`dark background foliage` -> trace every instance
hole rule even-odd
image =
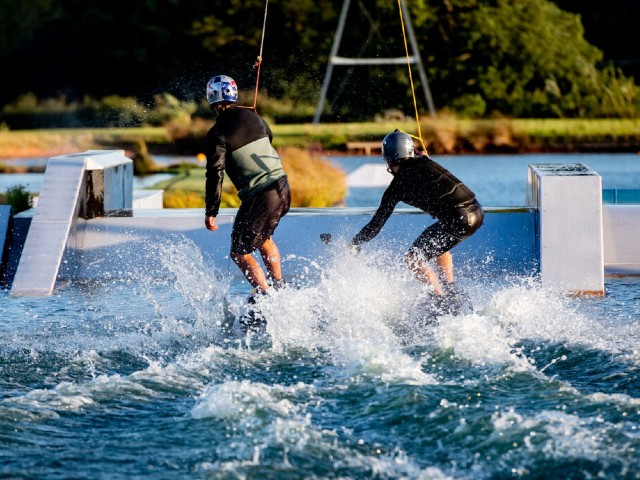
[[[509,115],[527,117],[634,117],[640,110],[640,96],[632,78],[640,78],[639,34],[633,20],[640,18],[640,2],[629,0],[598,2],[591,0],[407,0],[436,107],[469,116]],[[254,65],[260,50],[266,1],[262,0],[146,0],[142,1],[106,0],[26,0],[22,2],[0,0],[0,70],[2,77],[0,107],[32,92],[38,99],[57,97],[69,102],[114,95],[136,98],[142,105],[167,92],[180,100],[202,102],[206,80],[216,73],[231,74],[246,91],[255,87],[257,70]],[[269,1],[260,80],[261,94],[299,106],[316,106],[343,0],[273,0]],[[406,66],[335,67],[325,117],[332,120],[364,120],[394,109],[411,116],[413,108]],[[352,0],[339,54],[348,57],[397,57],[405,54],[397,2]],[[420,109],[426,110],[417,74],[413,72]]]

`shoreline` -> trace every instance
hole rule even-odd
[[[640,153],[640,119],[452,119],[444,118],[424,123],[421,135],[429,155],[560,153]],[[173,132],[163,127],[28,130],[0,131],[0,159],[41,158],[82,152],[94,149],[123,149],[129,157],[136,153],[155,155],[195,156],[203,151],[205,131],[196,124],[186,131]],[[276,150],[292,147],[327,156],[374,154],[380,153],[381,142],[385,135],[396,128],[409,132],[415,131],[414,122],[368,122],[337,124],[291,124],[273,125],[273,144]]]
[[[634,142],[568,142],[564,144],[559,143],[519,145],[510,144],[506,145],[485,144],[483,148],[473,148],[473,146],[460,144],[445,148],[439,143],[430,144],[427,149],[430,155],[444,156],[455,155],[543,154],[576,153],[634,153],[640,155],[640,145]],[[19,162],[21,160],[31,160],[78,153],[93,149],[106,149],[124,150],[126,156],[133,158],[136,153],[130,144],[115,144],[111,147],[90,145],[74,145],[66,143],[59,146],[14,145],[10,148],[0,149],[0,165],[5,161]],[[366,153],[362,148],[332,148],[324,149],[317,145],[295,146],[306,150],[310,153],[328,157],[337,156],[356,156],[381,155],[381,143],[379,148],[373,147],[370,153]],[[194,157],[200,153],[191,148],[186,148],[175,145],[161,145],[150,143],[148,147],[148,152],[151,156],[160,155]],[[291,145],[276,146],[276,150],[290,147]]]
[[[463,150],[452,152],[429,151],[429,155],[434,156],[477,155],[494,155],[559,154],[615,154],[628,153],[640,156],[640,150],[633,148],[622,148],[599,147],[595,148],[549,148],[527,149],[490,149],[483,151],[467,151]],[[9,166],[19,168],[21,161],[26,162],[43,159],[47,159],[58,156],[80,153],[87,150],[72,150],[33,152],[10,156],[0,155],[0,165]],[[355,150],[328,150],[324,151],[316,150],[311,150],[312,153],[327,157],[344,156],[381,156],[381,151],[375,151],[368,154]],[[163,152],[149,152],[151,157],[156,156],[195,157],[199,154],[183,153]],[[123,149],[129,158],[133,158],[134,152]],[[0,171],[0,173],[13,173]],[[117,151],[119,148],[114,147]]]
[[[480,150],[464,149],[456,149],[452,151],[442,151],[437,148],[428,148],[430,155],[482,155],[503,154],[510,155],[514,154],[573,153],[635,153],[640,155],[640,146],[633,145],[600,144],[593,145],[567,146],[553,145],[535,148],[489,148]],[[22,151],[6,153],[0,151],[0,163],[7,160],[11,161],[28,160],[80,153],[89,149],[79,148],[77,149],[65,149],[43,150],[29,149]],[[382,152],[380,148],[368,154],[359,149],[348,150],[329,149],[325,150],[313,148],[307,148],[308,152],[326,156],[361,156],[378,155]],[[148,153],[152,156],[158,155],[175,156],[197,156],[200,152],[183,152],[170,149],[150,149]],[[124,150],[127,156],[133,157],[135,151],[119,146],[113,146],[114,150]]]

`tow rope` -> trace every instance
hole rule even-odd
[[[405,30],[403,11],[402,7],[401,0],[398,0],[398,5],[404,43],[408,69],[411,88],[413,99],[415,115],[417,124],[418,137],[411,135],[410,136],[419,140],[421,144],[424,151],[427,152],[424,142],[422,138],[420,122],[415,91],[412,74],[411,67],[411,63]]]
[[[263,49],[265,33],[268,8],[268,0],[265,0],[265,7],[263,23],[259,55],[258,56],[256,62],[253,67],[257,70],[256,82],[254,98],[253,110],[256,110],[258,94],[261,64],[263,59],[262,55],[263,53]]]

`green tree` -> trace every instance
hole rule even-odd
[[[3,55],[7,55],[17,50],[20,46],[32,40],[37,34],[40,28],[63,15],[60,3],[56,0],[33,0],[18,2],[11,0],[0,0],[0,51]]]
[[[76,103],[85,98],[130,97],[146,107],[161,95],[168,94],[181,102],[201,104],[207,79],[218,72],[233,75],[246,93],[253,92],[258,77],[255,65],[264,34],[259,93],[301,112],[311,112],[319,95],[343,0],[273,0],[268,3],[267,24],[263,31],[266,0],[193,0],[187,4],[178,0],[146,0],[140,3],[121,0],[33,0],[18,2],[0,0],[0,69],[4,86],[0,91],[0,106],[32,93],[39,99],[53,97]],[[560,10],[551,0],[406,0],[436,107],[472,116],[500,114],[516,116],[562,117],[589,116],[640,116],[640,96],[637,85],[607,61],[602,52],[586,41],[580,16]],[[407,65],[335,67],[329,93],[326,120],[368,120],[388,110],[398,110],[409,116],[414,112]],[[339,55],[349,57],[401,57],[406,55],[397,1],[377,0],[368,2],[352,1]],[[414,67],[413,76],[416,94],[422,87]],[[416,95],[421,111],[427,111],[422,95]],[[252,104],[254,98],[243,95],[242,102]]]
[[[407,1],[437,108],[450,108],[462,115],[481,116],[498,112],[506,115],[532,117],[637,116],[640,111],[640,94],[633,81],[611,66],[602,63],[602,52],[587,42],[579,16],[562,11],[550,0],[446,0],[432,1]],[[342,1],[318,2],[283,0],[270,5],[265,41],[266,75],[261,86],[269,95],[299,103],[317,100]],[[335,67],[329,92],[330,113],[324,119],[363,120],[392,108],[413,115],[412,95],[407,68],[387,65],[362,67]],[[353,1],[338,54],[347,57],[400,57],[406,55],[397,3],[378,0],[374,6]],[[216,63],[227,72],[238,71],[238,58],[246,59],[259,49],[264,7],[263,1],[244,2],[233,0],[224,15],[208,16],[196,27],[204,45],[216,56],[225,51],[238,53],[234,57],[220,58]],[[422,110],[426,110],[421,93],[421,85],[414,68],[413,74],[416,97]],[[245,87],[255,81],[254,71],[239,80]]]
[[[482,98],[486,105],[486,113],[499,112],[515,116],[536,117],[634,116],[640,112],[640,94],[633,82],[611,67],[599,71],[598,65],[602,58],[602,52],[587,42],[579,16],[562,11],[554,4],[546,0],[446,0],[439,3],[431,29],[431,50],[436,52],[430,65],[437,97],[443,106],[458,105],[462,114],[467,103],[477,108],[477,97]]]
[[[337,17],[335,5],[338,0],[287,0],[273,1],[268,4],[267,23],[264,30],[265,0],[229,0],[223,9],[211,9],[209,13],[193,22],[191,34],[198,39],[209,61],[206,72],[209,76],[223,72],[234,77],[243,89],[254,90],[258,73],[255,67],[264,35],[259,90],[277,98],[285,97],[294,102],[316,101],[320,84],[319,79],[324,70],[332,39],[326,32],[335,28]]]
[[[9,24],[8,30],[0,29],[0,46],[8,45],[7,50],[0,50],[0,70],[3,76],[3,88],[0,92],[0,104],[33,91],[38,97],[63,95],[73,101],[88,96],[100,98],[110,95],[133,96],[144,101],[159,93],[173,93],[182,98],[203,81],[195,72],[206,59],[196,41],[189,33],[193,19],[213,10],[210,2],[196,1],[187,6],[177,0],[148,0],[140,3],[123,0],[30,0],[22,2],[0,0],[0,25]]]
[[[611,61],[627,75],[633,76],[636,83],[640,82],[640,53],[637,48],[640,43],[640,31],[637,27],[638,18],[640,18],[640,3],[636,0],[612,0],[605,2],[601,0],[553,0],[561,9],[579,14],[585,29],[585,39],[602,50],[607,61]]]

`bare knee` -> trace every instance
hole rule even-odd
[[[241,267],[245,266],[250,263],[253,259],[253,255],[250,253],[246,254],[235,252],[230,252],[230,256],[233,261],[239,266]]]

